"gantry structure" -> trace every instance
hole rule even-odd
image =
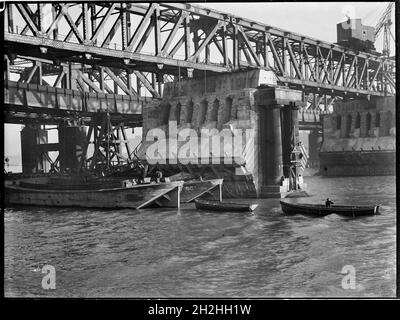
[[[232,15],[184,3],[151,3],[147,4],[95,2],[91,3],[11,3],[6,5],[4,41],[8,59],[32,60],[33,66],[20,81],[30,83],[36,71],[39,75],[38,84],[44,83],[41,77],[58,69],[58,74],[51,86],[60,87],[64,84],[69,89],[79,88],[92,92],[115,93],[115,88],[104,83],[107,78],[112,80],[120,92],[129,95],[140,95],[144,88],[152,97],[159,98],[161,84],[170,77],[202,77],[208,74],[231,72],[248,68],[262,68],[274,70],[281,84],[307,92],[351,97],[358,96],[377,96],[395,94],[395,61],[370,53],[360,52]],[[74,73],[76,78],[62,82],[68,74]],[[77,85],[70,82],[77,81]]]
[[[336,98],[369,98],[395,94],[395,60],[374,53],[361,52],[230,14],[186,3],[132,3],[96,2],[76,3],[66,2],[44,3],[14,2],[6,4],[4,13],[4,64],[5,112],[6,122],[17,123],[61,124],[78,122],[92,126],[101,126],[105,119],[98,114],[107,113],[107,121],[116,126],[140,126],[143,104],[162,98],[163,83],[170,81],[179,81],[183,78],[203,78],[205,82],[208,76],[252,69],[263,69],[273,71],[279,85],[302,91],[312,107],[316,108],[322,103],[327,106]]]

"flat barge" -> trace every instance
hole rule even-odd
[[[96,185],[91,183],[85,184],[67,184],[63,187],[59,184],[49,184],[45,181],[36,179],[28,179],[24,180],[10,180],[5,182],[5,204],[70,207],[111,208],[126,208],[139,209],[149,207],[165,207],[180,208],[180,194],[183,187],[183,181],[178,181],[162,183],[132,184],[129,180],[111,181]]]

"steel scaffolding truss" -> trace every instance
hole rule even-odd
[[[261,68],[273,70],[280,84],[303,90],[308,93],[327,94],[334,96],[379,96],[395,94],[395,64],[393,60],[370,53],[360,52],[231,15],[187,4],[177,3],[63,3],[24,3],[7,3],[5,17],[5,45],[8,53],[21,55],[28,52],[31,57],[50,60],[57,64],[77,64],[89,66],[77,71],[76,81],[81,89],[102,92],[112,92],[114,88],[103,83],[108,76],[120,90],[129,95],[141,95],[140,87],[156,98],[160,98],[162,84],[166,77],[191,76],[198,77],[203,76],[204,72],[215,73],[231,72],[249,68]],[[59,75],[57,85],[65,75],[66,69],[63,75]],[[38,69],[34,66],[29,79]]]

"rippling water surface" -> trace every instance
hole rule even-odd
[[[373,177],[341,178],[305,177],[311,197],[290,200],[301,202],[323,203],[328,196],[336,203],[351,203],[363,205],[381,203],[381,215],[352,219],[334,215],[319,218],[283,215],[278,200],[255,200],[260,204],[254,213],[217,213],[198,211],[191,205],[180,209],[114,210],[95,210],[63,208],[6,208],[5,213],[5,296],[117,297],[262,297],[357,296],[395,296],[396,215],[395,177]],[[42,266],[48,264],[56,268],[56,290],[42,290]],[[344,265],[353,265],[356,271],[356,288],[345,290],[341,285],[344,276],[341,272]]]

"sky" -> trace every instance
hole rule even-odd
[[[336,24],[345,21],[346,17],[346,13],[351,17],[361,18],[364,25],[369,25],[374,26],[378,23],[379,19],[389,3],[390,2],[278,2],[274,3],[266,2],[226,2],[222,3],[212,2],[193,2],[193,4],[232,14],[262,23],[328,42],[336,42]],[[19,125],[6,125],[5,132],[5,155],[13,155],[20,152],[20,144]],[[375,44],[378,51],[382,50],[382,33]],[[393,42],[391,51],[394,52],[394,44]],[[392,32],[394,32],[394,20],[393,22]],[[392,19],[394,19],[394,12],[392,12]]]

